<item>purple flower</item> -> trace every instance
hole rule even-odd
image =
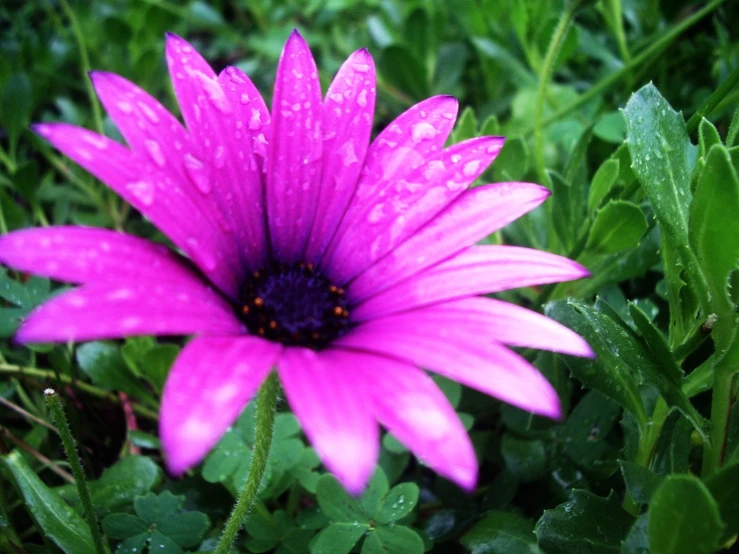
[[[231,66],[218,75],[188,43],[172,34],[167,37],[167,62],[186,127],[143,90],[118,75],[95,71],[91,76],[98,95],[129,146],[81,128],[61,123],[36,125],[36,132],[119,194],[161,230],[180,252],[114,231],[76,227],[20,230],[0,238],[0,263],[82,286],[49,301],[27,317],[16,336],[20,342],[67,342],[141,335],[195,335],[176,361],[167,380],[161,404],[160,431],[168,468],[177,475],[197,464],[223,435],[273,368],[277,371],[289,403],[323,462],[351,492],[361,491],[372,472],[378,455],[378,422],[434,470],[469,490],[477,480],[477,462],[470,440],[450,404],[422,367],[534,413],[556,418],[561,415],[557,392],[535,368],[503,344],[588,356],[592,351],[580,336],[540,314],[477,294],[581,278],[588,271],[566,258],[522,247],[474,244],[542,203],[550,193],[538,185],[516,182],[470,187],[501,151],[502,137],[480,137],[444,148],[457,115],[457,101],[444,95],[419,102],[396,119],[370,143],[376,93],[374,61],[365,49],[349,56],[322,99],[315,63],[304,39],[295,31],[287,42],[278,66],[271,113],[247,76]]]

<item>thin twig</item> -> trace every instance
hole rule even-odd
[[[18,413],[24,417],[47,428],[52,431],[56,433],[57,429],[52,425],[46,421],[34,415],[17,405],[0,396],[0,404],[4,405],[8,408]]]
[[[73,476],[69,473],[62,469],[54,462],[27,443],[21,439],[15,436],[7,429],[3,427],[0,427],[0,433],[7,438],[17,446],[28,453],[46,466],[64,480],[71,484],[75,483]]]

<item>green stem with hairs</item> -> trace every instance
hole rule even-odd
[[[60,437],[75,480],[78,492],[91,533],[96,552],[100,554],[106,554],[106,550],[104,545],[99,523],[97,519],[89,490],[76,446],[58,394],[52,389],[46,389],[44,393],[45,399],[57,428]]]
[[[75,379],[69,376],[61,374],[57,376],[53,371],[26,367],[12,364],[0,363],[0,374],[14,374],[20,376],[26,376],[55,381],[66,385],[70,385],[90,395],[120,404],[120,399],[115,395],[103,389]],[[133,409],[137,414],[155,420],[159,417],[156,412],[134,403]]]
[[[225,525],[222,535],[214,554],[227,554],[236,538],[255,501],[265,470],[273,437],[275,416],[279,385],[275,371],[273,371],[264,382],[260,389],[256,400],[257,404],[255,444],[253,452],[251,465],[246,481],[239,497]]]
[[[542,65],[534,110],[534,133],[535,147],[534,151],[539,181],[547,187],[551,187],[550,179],[546,172],[544,151],[543,114],[546,95],[553,72],[556,61],[565,40],[579,2],[568,2],[556,26],[551,39]]]
[[[619,70],[611,74],[586,91],[575,100],[543,119],[541,126],[545,128],[549,125],[561,119],[595,98],[599,97],[614,85],[623,79],[629,77],[641,64],[660,53],[680,35],[708,15],[726,1],[724,0],[713,0],[675,26],[648,47],[631,59],[631,61]]]

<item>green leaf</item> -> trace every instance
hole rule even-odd
[[[706,479],[705,483],[719,507],[721,518],[726,526],[723,538],[726,539],[739,533],[739,464],[734,464],[723,467]]]
[[[659,329],[658,330],[651,320],[636,303],[629,302],[628,307],[629,313],[634,323],[652,354],[668,378],[679,384],[684,375],[684,371],[677,363],[670,349],[666,339]]]
[[[474,137],[477,133],[477,128],[478,124],[476,116],[472,107],[467,106],[462,112],[453,130],[451,138],[451,143],[455,144]]]
[[[184,502],[184,496],[176,496],[166,490],[163,494],[157,495],[153,493],[149,493],[144,496],[137,497],[134,502],[135,511],[143,520],[150,524],[162,522],[181,508]]]
[[[641,209],[636,204],[626,201],[614,200],[607,203],[604,207],[597,211],[588,239],[587,249],[593,252],[602,253],[615,253],[635,247],[648,227],[647,221]]]
[[[385,554],[392,553],[415,554],[422,554],[424,550],[423,540],[415,531],[407,527],[400,525],[393,525],[391,526],[379,526],[372,532],[368,533],[361,550],[361,554]]]
[[[338,522],[356,522],[354,521],[367,522],[375,513],[368,513],[362,509],[358,500],[351,496],[346,491],[336,478],[329,474],[323,474],[319,480],[316,489],[317,499],[323,513],[331,520]]]
[[[696,187],[694,199],[690,211],[690,243],[704,271],[711,293],[711,302],[712,308],[718,319],[714,325],[712,333],[717,349],[724,351],[729,348],[736,334],[736,319],[735,306],[730,296],[729,279],[731,272],[739,267],[739,178],[726,149],[720,145],[712,147],[708,153],[705,166]]]
[[[636,463],[620,460],[619,462],[626,486],[629,493],[636,502],[645,504],[649,502],[654,492],[661,483],[664,477],[656,474],[648,469]]]
[[[621,412],[621,408],[619,404],[596,390],[591,390],[578,403],[569,415],[559,434],[563,442],[565,452],[569,458],[579,466],[594,469],[598,468],[604,464],[604,458],[615,453],[612,448],[604,439],[616,422]]]
[[[717,550],[724,526],[720,519],[718,506],[707,487],[697,478],[691,475],[668,475],[652,496],[648,516],[649,540],[651,551],[660,554],[711,554]]]
[[[624,366],[618,359],[614,360],[603,339],[583,316],[582,310],[586,307],[576,300],[560,300],[546,304],[545,311],[546,315],[558,321],[584,337],[600,356],[596,359],[566,357],[565,362],[572,372],[585,386],[599,391],[617,402],[636,417],[641,427],[647,424],[647,418],[639,389],[639,382],[633,370]]]
[[[649,84],[639,90],[629,101],[624,110],[627,126],[628,143],[634,170],[646,195],[650,201],[661,230],[665,273],[668,285],[672,323],[681,336],[687,335],[695,317],[692,307],[681,299],[680,291],[686,282],[680,274],[685,273],[690,290],[704,310],[708,310],[708,294],[705,278],[698,265],[695,256],[688,246],[688,224],[691,199],[690,180],[697,156],[697,149],[690,142],[682,116],[674,111],[653,85]]]
[[[633,518],[622,509],[619,501],[612,495],[606,499],[581,490],[572,490],[572,499],[552,510],[546,510],[537,523],[535,532],[541,549],[548,554],[599,554],[605,552],[618,552],[621,544],[633,522]]]
[[[131,373],[125,363],[118,347],[112,343],[102,342],[89,342],[78,347],[76,353],[77,362],[84,373],[88,375],[94,384],[112,390],[123,391],[138,398],[143,398],[150,396],[148,392],[136,379]]]
[[[183,547],[192,547],[196,546],[200,543],[205,532],[211,524],[206,514],[199,512],[191,511],[165,518],[158,523],[157,528],[167,537]]]
[[[174,361],[180,353],[180,346],[173,344],[164,344],[156,346],[144,354],[141,364],[141,375],[150,382],[157,392],[161,392],[163,388],[166,378]]]
[[[496,158],[492,166],[497,181],[515,181],[519,180],[527,173],[529,166],[529,154],[527,144],[520,138],[511,138],[506,140],[505,144]]]
[[[376,523],[385,524],[399,520],[409,514],[417,504],[419,495],[419,489],[417,485],[409,482],[396,485],[387,494],[375,514]]]
[[[623,142],[626,137],[626,128],[623,115],[619,112],[608,112],[600,118],[594,127],[593,132],[597,137],[604,141],[615,144],[619,144]]]
[[[606,160],[598,169],[594,175],[592,180],[588,198],[588,210],[593,213],[600,205],[603,200],[615,185],[619,172],[619,159],[613,157]]]
[[[368,531],[369,525],[365,523],[350,522],[340,522],[331,524],[320,532],[317,536],[311,547],[312,554],[348,554],[364,533]]]
[[[405,46],[394,44],[381,51],[378,66],[380,72],[389,82],[403,91],[407,92],[413,97],[419,99],[427,97],[429,93],[429,82],[427,72],[423,63]]]
[[[105,534],[111,538],[121,540],[146,532],[148,528],[148,524],[138,517],[127,513],[112,513],[105,517],[102,522],[102,527]]]
[[[622,544],[621,554],[647,554],[650,552],[649,547],[648,524],[648,518],[646,513],[638,517],[631,528],[626,538]]]
[[[508,433],[503,436],[501,447],[501,451],[507,467],[513,475],[524,482],[534,480],[541,477],[544,473],[546,469],[546,453],[543,442],[539,440],[531,440],[518,438]]]
[[[128,456],[104,471],[100,478],[96,481],[89,483],[93,504],[97,507],[113,510],[132,502],[135,497],[145,494],[162,481],[162,469],[148,457],[138,456]]]
[[[383,498],[388,494],[389,486],[387,478],[382,469],[378,467],[375,472],[366,489],[359,498],[359,504],[363,512],[372,518],[376,515],[381,505]]]
[[[459,540],[472,554],[543,554],[537,545],[534,533],[534,524],[530,520],[512,512],[490,511]]]
[[[15,451],[1,458],[7,473],[11,478],[26,508],[45,537],[56,544],[63,552],[73,552],[81,554],[95,554],[96,550],[91,535],[89,527],[81,517],[58,496],[49,489],[26,463],[19,452]]]
[[[2,91],[2,96],[0,100],[0,121],[2,125],[7,131],[13,150],[20,134],[29,124],[33,102],[33,96],[32,92],[31,81],[25,73],[18,73],[13,75],[6,81]]]
[[[700,157],[705,158],[710,149],[715,145],[721,145],[722,143],[720,136],[714,125],[705,118],[702,118],[699,127],[699,147]]]

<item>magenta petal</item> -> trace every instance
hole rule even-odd
[[[188,344],[174,363],[166,382],[162,396],[159,427],[166,464],[171,474],[180,475],[198,463],[218,441],[256,392],[277,360],[281,349],[280,345],[255,337],[197,337]]]
[[[243,136],[244,113],[234,105],[232,94],[228,95],[210,66],[189,43],[173,34],[168,34],[166,47],[168,64],[174,89],[192,140],[196,143],[197,149],[185,157],[184,164],[187,174],[197,185],[202,194],[213,197],[223,216],[220,224],[239,245],[241,259],[247,268],[255,271],[264,265],[266,253],[265,233],[263,218],[261,180],[254,160],[246,160],[246,148],[251,156],[252,138]],[[238,73],[230,69],[230,74],[238,78]],[[254,97],[255,107],[261,100]],[[249,92],[254,93],[253,87],[248,87]]]
[[[374,319],[381,316],[444,301],[480,294],[486,294],[514,288],[554,283],[582,278],[589,275],[588,270],[572,260],[549,253],[527,248],[499,245],[482,245],[473,247],[409,279],[370,298],[358,306],[352,313],[353,319],[360,320]]]
[[[294,30],[286,44],[278,64],[272,107],[272,136],[267,163],[267,186],[266,195],[269,230],[274,252],[281,261],[288,263],[299,261],[305,250],[319,197],[322,161],[322,108],[320,84],[314,60],[308,46],[302,37]]]
[[[444,334],[443,330],[433,333],[408,327],[400,328],[389,327],[378,321],[359,326],[335,342],[338,347],[348,347],[391,356],[421,366],[530,412],[558,419],[561,414],[560,402],[556,392],[548,381],[527,361],[502,345],[476,341],[475,335],[462,338]]]
[[[467,490],[474,488],[477,477],[477,459],[470,440],[457,414],[447,399],[430,377],[414,366],[382,356],[345,352],[340,355],[349,357],[356,371],[361,371],[371,385],[371,391],[376,417],[393,435],[427,465],[440,474],[452,480]]]
[[[222,241],[223,230],[207,214],[203,213],[193,201],[191,195],[187,194],[176,184],[171,176],[159,170],[154,164],[114,141],[91,131],[63,123],[35,125],[34,129],[55,147],[107,185],[149,219],[179,247],[187,254],[209,279],[228,295],[236,296],[243,271],[240,264],[226,263],[234,258],[233,249]]]
[[[379,134],[369,147],[365,164],[358,182],[355,193],[336,234],[335,241],[330,247],[321,265],[330,267],[336,248],[344,235],[352,230],[354,225],[363,220],[377,205],[379,200],[389,193],[396,182],[425,164],[430,156],[441,151],[455,121],[458,107],[456,99],[448,96],[440,96],[430,98],[412,107],[397,118]],[[353,267],[347,267],[340,273],[351,275],[356,273]],[[340,274],[335,277],[339,280]]]
[[[371,267],[353,282],[348,289],[352,299],[357,302],[393,285],[461,251],[494,232],[541,204],[550,194],[548,190],[538,185],[526,183],[496,183],[467,190],[427,225]]]
[[[122,233],[103,229],[67,226],[55,226],[20,230],[0,237],[0,263],[22,271],[43,275],[54,279],[76,283],[103,282],[101,283],[146,281],[150,283],[169,282],[199,283],[199,279],[183,264],[181,259],[164,246]]]
[[[320,196],[305,256],[307,262],[318,263],[332,239],[353,195],[359,174],[363,166],[368,147],[373,122],[376,94],[376,78],[374,62],[367,50],[359,50],[351,55],[342,66],[328,89],[323,106],[323,164]]]
[[[502,147],[504,140],[498,137],[480,137],[456,144],[431,157],[417,169],[393,181],[393,185],[374,205],[364,218],[355,220],[353,226],[337,242],[333,259],[342,261],[338,269],[334,271],[334,278],[339,282],[346,282],[371,265],[404,241],[440,212],[474,182],[496,157]]]
[[[377,460],[379,449],[378,428],[372,412],[369,386],[361,374],[355,371],[356,364],[351,356],[336,356],[330,351],[317,352],[301,348],[287,348],[278,365],[278,373],[290,405],[319,456],[330,471],[335,474],[347,490],[358,495],[364,488],[372,474]]]
[[[190,284],[182,281],[159,283],[137,279],[128,283],[93,283],[65,293],[47,302],[34,310],[23,323],[16,335],[16,340],[22,343],[82,341],[138,335],[185,335],[197,333],[228,335],[243,333],[243,328],[230,307],[222,298],[206,285],[194,278]]]
[[[503,301],[481,297],[475,297],[436,304],[393,315],[377,320],[378,324],[383,324],[390,328],[411,327],[431,333],[443,332],[463,337],[477,336],[481,339],[488,339],[514,346],[543,349],[578,356],[593,357],[593,351],[584,339],[563,325],[534,311]]]

